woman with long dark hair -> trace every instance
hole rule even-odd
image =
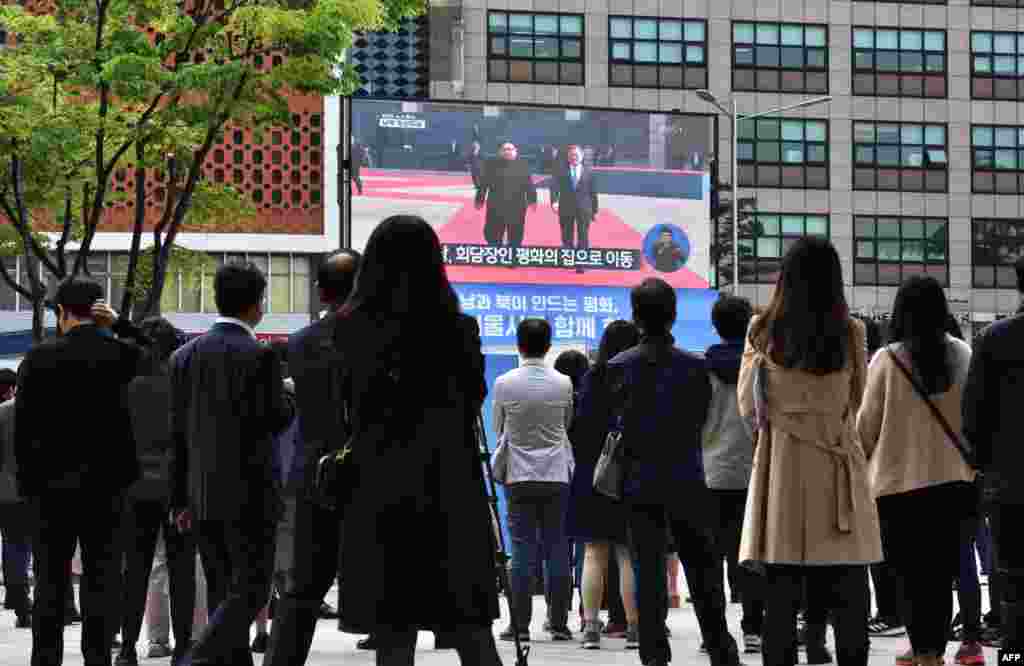
[[[737,385],[740,413],[749,420],[755,437],[755,454],[739,555],[740,563],[757,563],[765,568],[764,663],[777,666],[796,664],[796,618],[804,582],[824,595],[834,615],[838,666],[866,666],[868,655],[867,621],[870,609],[866,566],[882,559],[877,514],[869,495],[865,456],[855,437],[855,418],[863,392],[866,358],[864,326],[849,315],[844,295],[841,266],[835,249],[825,238],[809,237],[801,239],[787,252],[769,307],[751,322]]]
[[[858,418],[859,436],[870,461],[869,474],[882,525],[886,557],[904,580],[908,631],[912,650],[896,660],[899,665],[937,666],[941,664],[949,635],[952,606],[950,590],[959,569],[961,542],[977,528],[972,482],[975,476],[947,432],[947,427],[959,440],[962,425],[961,400],[972,352],[966,344],[946,332],[950,316],[944,290],[934,278],[916,275],[903,283],[895,298],[891,332],[892,344],[874,355],[868,373],[867,388]],[[980,592],[973,611],[963,610],[974,622],[956,659],[963,664],[984,663],[980,644]],[[941,413],[941,420],[932,410],[928,401]]]
[[[581,593],[583,612],[583,648],[599,650],[601,634],[598,618],[607,578],[610,558],[615,557],[619,566],[620,592],[627,620],[626,647],[635,650],[638,646],[637,610],[632,566],[626,540],[626,516],[623,504],[615,502],[593,490],[592,481],[595,467],[610,425],[605,418],[609,411],[610,398],[606,381],[608,362],[617,355],[639,343],[639,331],[633,323],[621,320],[610,323],[604,332],[595,365],[583,378],[577,416],[569,432],[576,466],[570,486],[570,498],[567,519],[567,533],[575,542],[585,544]]]
[[[500,666],[491,626],[499,615],[495,575],[495,544],[475,426],[486,391],[480,336],[475,320],[460,313],[459,301],[447,279],[437,235],[423,219],[411,216],[394,216],[383,221],[370,236],[352,295],[335,319],[335,336],[342,402],[347,410],[358,481],[345,508],[340,595],[344,630],[374,635],[377,640],[376,663],[380,666],[408,666],[413,664],[417,630],[425,629],[450,638],[464,665]],[[405,570],[412,551],[416,551],[416,576],[381,576],[380,572]]]

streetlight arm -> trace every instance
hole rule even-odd
[[[745,114],[738,117],[742,120],[747,120],[765,116],[774,115],[782,112],[828,102],[832,100],[831,95],[804,100],[797,103],[754,114]]]

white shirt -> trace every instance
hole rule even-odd
[[[220,324],[224,323],[233,324],[242,327],[253,339],[257,339],[255,332],[252,326],[246,322],[237,318],[220,316],[215,319],[215,324]]]
[[[570,379],[544,364],[543,359],[525,359],[520,367],[501,376],[495,381],[493,415],[495,431],[499,438],[505,438],[509,447],[509,469],[506,484],[528,481],[538,481],[568,483],[574,467],[574,460],[567,433],[573,414],[573,391]]]

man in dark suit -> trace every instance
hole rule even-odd
[[[486,201],[487,209],[484,235],[488,244],[494,246],[505,245],[518,248],[523,241],[527,208],[535,209],[537,201],[537,193],[527,162],[518,160],[517,147],[509,141],[501,145],[499,158],[488,161],[483,179],[477,192],[475,206],[478,210],[483,208]]]
[[[274,437],[289,425],[294,411],[290,397],[286,394],[280,365],[272,349],[259,344],[253,330],[261,320],[267,280],[255,265],[231,263],[219,268],[215,278],[215,299],[220,316],[210,331],[177,350],[171,360],[171,422],[175,448],[172,504],[179,530],[195,529],[208,585],[208,607],[217,609],[191,652],[179,662],[182,666],[214,664],[253,664],[248,638],[250,625],[268,600],[274,563],[276,525],[283,511],[279,481],[274,478]]]
[[[312,489],[316,465],[321,457],[345,441],[346,425],[336,401],[332,360],[333,354],[332,317],[351,292],[360,259],[359,253],[351,250],[341,250],[329,256],[319,268],[317,280],[321,301],[329,312],[325,317],[289,337],[289,363],[295,386],[299,432],[288,475],[290,484],[294,483],[297,496],[295,519],[293,575],[277,605],[269,647],[264,660],[265,666],[297,666],[304,663],[308,657],[322,601],[337,574],[339,561],[340,515],[313,502]]]
[[[483,160],[481,156],[481,144],[477,141],[473,141],[466,159],[467,165],[473,181],[474,186],[478,191],[481,187],[483,164]]]
[[[1024,421],[1020,407],[1024,391],[1024,305],[1013,316],[993,323],[975,340],[967,379],[962,398],[963,432],[976,456],[975,464],[982,475],[982,503],[991,527],[997,576],[1002,589],[1001,616],[1003,635],[1002,650],[1017,652],[1024,649],[1024,548],[1014,535],[1024,516],[1024,450],[1020,443],[1020,434]],[[1015,263],[1019,293],[1024,294],[1024,257]]]
[[[558,212],[562,235],[563,249],[589,249],[589,228],[598,210],[598,196],[592,169],[583,165],[582,152],[579,146],[569,145],[567,155],[567,166],[556,176],[555,185],[551,190],[551,198],[552,208]]]
[[[129,411],[123,399],[123,390],[136,377],[144,355],[139,346],[116,339],[109,328],[97,325],[93,307],[104,296],[101,286],[89,280],[77,276],[63,281],[56,291],[58,325],[63,337],[47,340],[32,349],[22,362],[15,405],[15,449],[18,493],[31,501],[36,530],[33,546],[36,579],[31,666],[52,666],[62,664],[65,599],[76,541],[81,543],[83,566],[82,602],[83,622],[82,647],[85,666],[110,666],[112,638],[116,632],[115,612],[121,560],[118,538],[126,489],[140,476]]]

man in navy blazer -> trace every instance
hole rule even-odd
[[[589,228],[598,210],[598,196],[592,169],[583,165],[582,152],[579,146],[570,145],[567,152],[567,164],[556,177],[551,192],[552,207],[558,212],[562,235],[562,246],[567,249],[586,249],[590,248],[589,237]]]
[[[352,289],[361,257],[357,251],[341,250],[327,257],[317,273],[317,284],[321,301],[329,312],[325,317],[289,337],[289,363],[295,386],[298,415],[298,434],[289,474],[289,485],[294,484],[297,496],[295,517],[293,574],[276,609],[269,646],[264,661],[265,666],[299,666],[307,660],[322,602],[337,575],[340,545],[340,516],[335,512],[321,507],[312,501],[313,478],[319,458],[346,441],[346,426],[333,391],[336,375],[333,371],[333,314],[343,305]]]
[[[266,279],[254,264],[231,264],[220,267],[215,278],[215,298],[220,317],[210,331],[179,349],[171,359],[171,421],[174,449],[172,502],[179,530],[195,529],[208,585],[208,606],[216,609],[194,648],[177,664],[253,664],[249,646],[249,627],[269,597],[274,562],[276,525],[283,511],[279,481],[274,476],[275,436],[288,426],[295,412],[284,386],[280,364],[272,349],[258,343],[254,330],[262,318]]]

